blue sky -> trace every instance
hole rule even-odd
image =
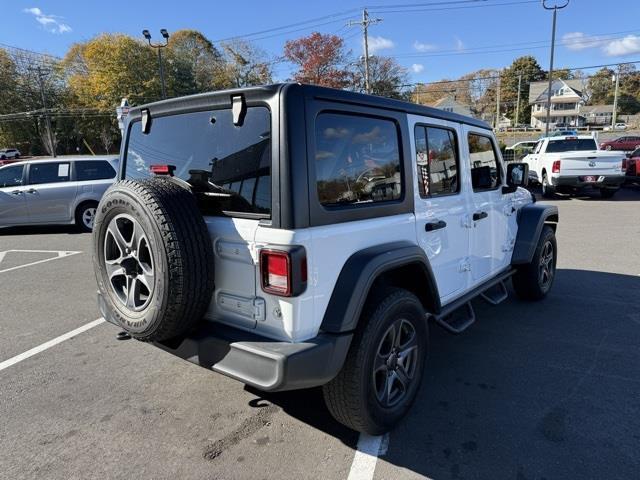
[[[363,3],[347,0],[328,0],[309,2],[288,0],[282,1],[111,0],[105,1],[50,0],[0,0],[3,22],[0,32],[0,43],[62,56],[72,43],[89,39],[100,32],[120,32],[138,36],[143,28],[148,28],[156,37],[161,27],[173,31],[185,28],[195,28],[214,40],[249,34],[325,16],[331,17],[287,29],[248,37],[274,57],[281,54],[284,42],[315,30],[345,36],[347,46],[357,55],[361,54],[362,45],[358,27],[345,27],[349,17],[358,21]],[[375,53],[395,56],[400,63],[409,69],[411,82],[424,82],[457,77],[474,69],[506,67],[515,57],[527,54],[534,55],[543,67],[547,69],[550,38],[551,12],[545,11],[538,1],[508,0],[487,0],[473,5],[471,0],[402,0],[381,0],[367,4],[372,17],[382,17],[382,22],[370,28],[370,44]],[[576,67],[617,62],[640,60],[640,0],[571,0],[569,6],[558,13],[556,67]],[[277,79],[286,79],[291,69],[286,65],[277,65],[275,72]],[[561,3],[565,0],[548,0],[548,4]]]

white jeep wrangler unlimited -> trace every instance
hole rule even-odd
[[[376,434],[390,430],[408,411],[421,384],[428,347],[429,320],[456,334],[476,321],[471,300],[479,295],[494,305],[506,299],[508,278],[520,298],[539,300],[550,290],[555,276],[557,208],[538,204],[524,187],[528,177],[526,164],[514,163],[505,170],[490,127],[481,121],[426,107],[383,98],[299,84],[284,84],[219,92],[163,101],[130,110],[121,155],[120,180],[107,191],[99,205],[94,228],[94,262],[102,316],[134,337],[197,364],[266,391],[322,386],[327,406],[337,420],[356,430]]]

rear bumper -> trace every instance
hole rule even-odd
[[[619,188],[625,181],[625,175],[606,175],[592,174],[599,180],[595,182],[585,182],[580,178],[585,176],[570,176],[550,177],[551,185],[562,188],[563,187],[576,189],[591,188]]]
[[[176,356],[203,367],[225,375],[264,391],[277,391],[309,388],[325,384],[336,376],[342,367],[351,343],[352,334],[321,334],[314,338],[304,342],[295,343],[276,341],[245,331],[219,324],[203,321],[184,338],[163,342],[152,342],[155,346]],[[117,325],[110,316],[102,297],[98,293],[98,302],[101,313],[106,320]]]

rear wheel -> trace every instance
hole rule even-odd
[[[413,403],[421,382],[427,348],[428,333],[427,322],[422,305],[415,295],[403,289],[391,288],[380,291],[366,305],[344,366],[337,377],[323,387],[324,398],[328,408],[336,420],[352,429],[374,435],[389,431],[403,418]]]
[[[600,190],[600,194],[603,199],[609,199],[613,197],[618,190],[619,189],[615,189],[601,188]]]
[[[550,290],[555,279],[557,256],[557,246],[554,231],[550,225],[545,225],[543,229],[531,262],[527,264],[519,266],[512,278],[512,283],[515,291],[519,298],[527,300],[539,300],[545,297]]]
[[[75,223],[79,230],[86,232],[91,232],[93,229],[96,211],[98,204],[97,202],[87,202],[78,206],[76,210],[75,219]]]
[[[555,194],[555,189],[550,183],[547,176],[546,172],[544,172],[542,178],[542,196],[545,198],[553,198]]]

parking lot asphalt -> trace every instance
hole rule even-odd
[[[375,468],[375,479],[449,478],[488,479],[638,478],[640,455],[640,311],[637,306],[640,290],[640,188],[623,190],[612,200],[601,200],[596,196],[554,199],[560,210],[558,274],[551,294],[541,303],[524,303],[512,297],[496,308],[476,301],[477,323],[460,336],[451,336],[432,325],[429,358],[422,388],[410,416],[388,436]],[[0,479],[97,479],[114,478],[265,479],[348,478],[359,436],[337,424],[329,415],[317,390],[266,395],[173,357],[147,344],[116,340],[117,327],[104,323],[0,371]],[[65,228],[1,230],[0,234],[0,264],[0,363],[98,318],[91,258],[91,236]]]

